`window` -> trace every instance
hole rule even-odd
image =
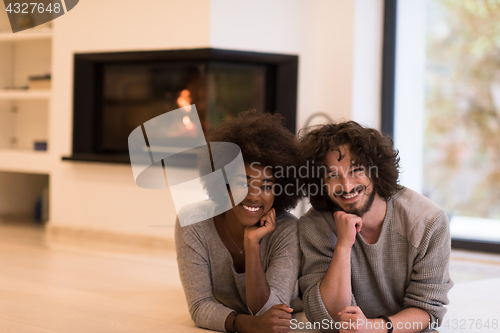
[[[402,171],[401,182],[427,196],[443,208],[450,217],[450,226],[455,246],[479,249],[500,249],[500,25],[500,0],[410,0],[397,2],[396,51],[394,102],[394,140],[401,153]],[[396,1],[386,0],[386,5],[396,5]],[[486,243],[499,245],[495,247],[482,246]]]

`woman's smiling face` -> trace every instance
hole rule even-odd
[[[275,197],[273,188],[275,180],[271,168],[262,166],[256,163],[245,164],[245,174],[238,174],[233,177],[231,187],[234,189],[248,188],[248,193],[242,202],[235,206],[234,205],[233,211],[241,223],[247,226],[255,225],[273,206]]]

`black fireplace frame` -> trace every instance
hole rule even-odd
[[[98,151],[98,136],[100,132],[98,116],[99,106],[102,102],[97,92],[103,88],[95,86],[102,83],[102,65],[110,63],[119,64],[153,61],[212,61],[241,64],[251,64],[266,65],[272,74],[266,79],[274,94],[274,99],[266,99],[266,108],[285,116],[285,125],[292,133],[296,133],[298,78],[298,56],[292,55],[229,50],[208,48],[200,49],[165,50],[153,51],[98,53],[74,54],[74,77],[79,79],[74,81],[73,130],[72,156],[63,156],[62,160],[110,163],[130,163],[129,154],[111,154]]]

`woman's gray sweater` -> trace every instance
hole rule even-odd
[[[212,218],[201,222],[181,227],[177,220],[175,228],[175,238],[179,271],[181,280],[185,293],[191,316],[197,326],[214,330],[225,331],[225,322],[228,315],[232,312],[252,314],[246,303],[245,273],[239,274],[235,271],[230,253],[224,245],[217,232]],[[266,304],[254,315],[261,315],[274,305],[285,303],[289,305],[298,279],[300,256],[297,233],[297,220],[293,215],[286,213],[278,215],[275,230],[263,238],[260,245],[261,260],[271,292]]]

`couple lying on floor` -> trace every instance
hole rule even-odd
[[[230,142],[239,146],[245,165],[245,174],[226,174],[227,182],[232,185],[221,191],[213,184],[204,184],[211,200],[180,212],[175,231],[178,266],[190,313],[195,325],[212,330],[232,332],[287,332],[292,328],[291,313],[300,296],[307,319],[322,331],[343,332],[418,332],[439,325],[446,311],[447,293],[453,285],[448,273],[450,238],[447,216],[439,207],[418,193],[398,185],[399,159],[391,139],[372,129],[363,127],[353,121],[315,126],[306,130],[298,139],[285,128],[279,115],[249,111],[225,122],[209,134],[208,142]],[[181,226],[179,218],[188,219],[213,208],[220,199],[239,188],[245,189],[246,196],[229,210],[197,223]],[[305,195],[313,207],[299,219],[287,212]]]

